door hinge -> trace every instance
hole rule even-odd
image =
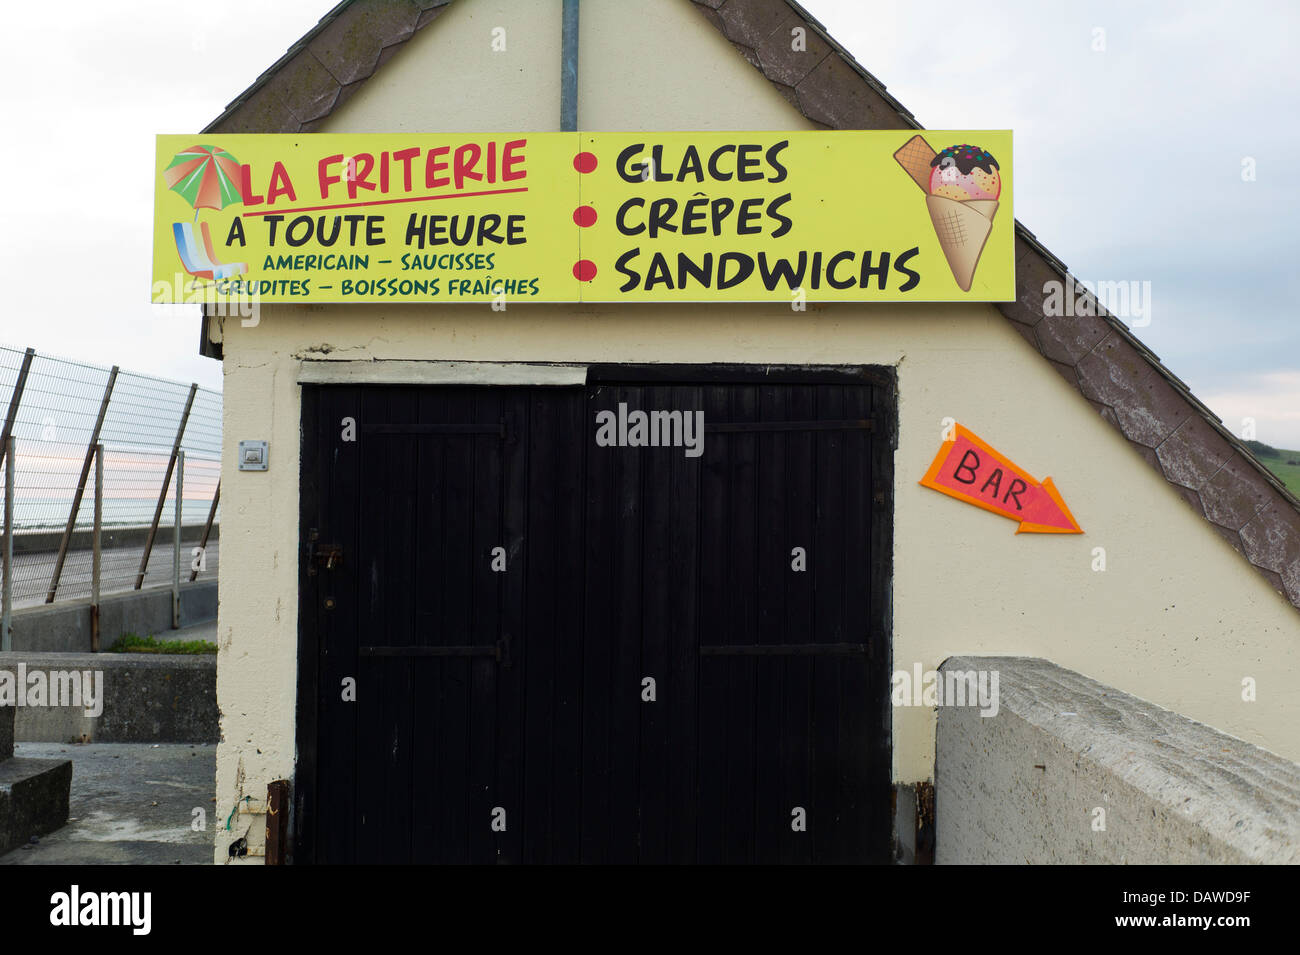
[[[699,654],[703,656],[813,656],[817,655],[838,656],[853,656],[867,654],[868,648],[867,644],[849,643],[815,643],[809,644],[724,645],[700,645]]]
[[[505,634],[492,645],[409,645],[363,646],[358,647],[359,656],[392,658],[399,657],[492,657],[504,668],[512,667],[511,652],[511,638],[509,634]]]

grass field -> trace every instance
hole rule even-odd
[[[1300,451],[1279,449],[1280,453],[1280,458],[1260,457],[1261,462],[1283,481],[1291,492],[1300,498],[1300,464],[1287,464],[1288,460],[1300,462]]]

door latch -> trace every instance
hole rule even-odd
[[[317,539],[318,535],[313,531],[308,546],[307,556],[308,566],[307,572],[310,577],[316,575],[319,569],[333,570],[341,564],[343,559],[343,549],[341,545],[335,544],[320,544]]]

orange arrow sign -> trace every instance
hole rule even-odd
[[[1040,482],[960,424],[955,424],[952,439],[944,441],[927,472],[919,483],[942,493],[1020,522],[1017,533],[1083,533],[1049,476]]]

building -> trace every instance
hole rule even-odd
[[[224,361],[226,462],[220,600],[218,816],[241,820],[217,834],[218,862],[245,833],[252,862],[263,835],[236,807],[261,805],[273,780],[291,782],[297,859],[676,860],[727,858],[883,860],[935,777],[934,707],[889,705],[891,674],[934,669],[952,655],[1038,656],[1292,760],[1300,760],[1300,700],[1285,689],[1300,678],[1300,512],[1295,501],[1170,371],[1111,315],[1046,314],[1044,283],[1067,281],[1065,266],[1017,224],[1015,302],[989,304],[660,305],[264,305],[257,325],[206,316],[201,350]],[[561,0],[362,0],[337,6],[204,132],[544,131],[559,128],[564,57]],[[576,86],[578,130],[917,129],[913,116],[796,4],[784,0],[659,0],[581,5]],[[726,462],[584,456],[593,409],[684,397],[724,420],[871,420],[872,432],[785,437],[786,471],[769,469],[772,435],[718,439]],[[1085,534],[1031,536],[919,486],[952,419],[1058,484]],[[465,426],[460,440],[371,441],[349,459],[332,437],[347,417],[383,426],[437,422]],[[772,645],[811,612],[830,624],[819,656],[698,655],[700,646]],[[838,565],[806,593],[783,576],[802,534]],[[395,657],[381,648],[434,622],[469,636],[441,639],[442,655]],[[233,470],[241,440],[269,441],[268,471]],[[788,820],[803,808],[821,838],[799,841]],[[689,547],[667,530],[681,517],[700,529]],[[645,676],[663,673],[655,704],[643,700]],[[1258,680],[1258,699],[1243,701],[1242,680]],[[352,677],[356,701],[333,702]],[[493,52],[494,29],[503,29],[508,52]]]

